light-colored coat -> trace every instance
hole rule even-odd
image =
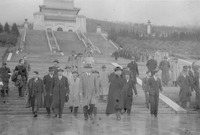
[[[82,106],[88,106],[90,104],[95,104],[97,101],[96,102],[97,98],[96,100],[97,90],[96,78],[91,72],[89,76],[85,73],[84,72],[80,78],[80,91],[82,94],[81,101],[82,99]]]
[[[80,78],[76,78],[76,80],[72,77],[73,78],[69,79],[69,87],[70,91],[69,96],[69,106],[77,107],[80,106]]]
[[[101,95],[108,95],[109,87],[110,83],[109,82],[109,73],[107,72],[102,71],[100,74],[100,87]]]

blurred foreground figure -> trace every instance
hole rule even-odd
[[[158,78],[159,74],[158,76],[158,70],[154,71],[154,72],[151,78],[148,79],[148,85],[149,89],[148,87],[150,102],[150,112],[153,117],[153,114],[156,118],[158,113],[159,96],[159,91],[163,92],[163,90],[160,78]]]
[[[148,85],[148,81],[151,76],[151,72],[147,71],[146,74],[146,78],[145,76],[142,80],[142,88],[145,94],[145,103],[147,108],[149,108],[149,92],[148,87],[149,89]],[[153,72],[152,71],[152,73],[153,73]]]
[[[189,67],[185,66],[184,65],[183,70],[182,72],[177,79],[177,82],[180,87],[179,97],[179,101],[181,106],[184,107],[186,106],[188,109],[190,106],[191,90],[191,82],[190,78],[188,74],[188,68]]]

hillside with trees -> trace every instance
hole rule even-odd
[[[152,33],[151,35],[147,35],[147,25],[145,24],[122,23],[118,22],[111,22],[91,19],[87,19],[87,31],[90,32],[96,32],[96,28],[98,24],[99,25],[101,26],[103,32],[108,33],[108,38],[110,39],[128,52],[134,53],[136,51],[134,50],[143,51],[149,50],[147,51],[153,54],[157,49],[170,52],[171,55],[183,55],[187,57],[198,58],[200,57],[200,28],[174,27],[173,25],[172,27],[168,26],[156,26],[152,25]]]

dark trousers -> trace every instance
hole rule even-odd
[[[77,116],[78,111],[78,107],[74,107],[74,115]]]
[[[200,109],[200,88],[199,90],[198,86],[194,86],[193,89],[194,89],[196,94],[195,101],[195,107],[196,109]]]
[[[32,112],[33,114],[37,114],[38,110],[39,110],[39,108],[37,104],[38,104],[38,102],[35,97],[36,96],[32,96],[31,99]]]
[[[95,105],[94,104],[90,104],[88,109],[88,106],[84,106],[83,108],[84,114],[85,119],[88,119],[88,116],[92,115],[94,113],[94,109]]]
[[[137,93],[136,83],[134,83],[133,85],[133,89],[136,96],[138,92]]]
[[[51,114],[51,110],[50,107],[46,107],[46,110],[48,114]]]
[[[150,112],[152,116],[154,114],[156,117],[158,113],[158,108],[159,96],[157,95],[150,95]]]
[[[148,95],[146,91],[144,91],[145,95],[145,103],[147,108],[149,108],[149,93]]]

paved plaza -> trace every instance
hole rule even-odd
[[[7,116],[3,115],[0,116],[0,134],[3,135],[200,135],[200,118],[198,118],[198,115],[186,115],[164,114],[160,114],[157,119],[151,118],[149,114],[136,114],[129,116],[124,114],[121,121],[117,121],[114,115],[108,117],[104,114],[98,115],[97,120],[91,121],[85,121],[81,113],[77,118],[70,114],[65,114],[62,119],[55,118],[40,114],[38,118],[34,118],[30,116],[22,115],[12,115]]]

